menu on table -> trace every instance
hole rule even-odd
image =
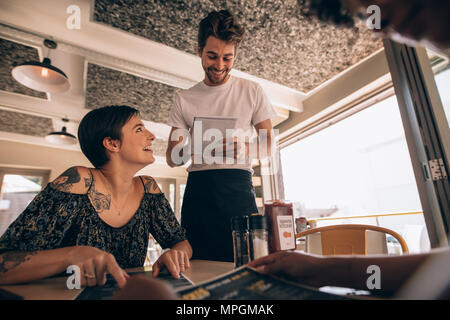
[[[314,288],[301,285],[268,275],[262,274],[246,266],[243,266],[228,273],[198,285],[188,288],[184,288],[177,290],[178,295],[185,300],[309,300],[346,300],[351,299],[348,297],[322,292]]]

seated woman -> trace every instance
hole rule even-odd
[[[83,118],[79,126],[78,136],[82,152],[96,168],[76,167],[69,168],[37,195],[24,211],[10,226],[0,239],[0,284],[22,283],[55,275],[66,271],[68,266],[75,265],[81,269],[81,286],[103,285],[106,281],[106,272],[111,273],[120,287],[124,286],[129,275],[122,269],[143,266],[146,256],[150,232],[163,248],[172,248],[160,256],[153,266],[153,275],[157,276],[163,265],[176,278],[189,267],[189,260],[192,255],[192,249],[167,200],[161,192],[154,179],[148,176],[133,176],[141,169],[155,161],[151,147],[155,137],[145,127],[139,116],[138,110],[125,106],[111,106],[92,110]]]

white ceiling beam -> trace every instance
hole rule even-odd
[[[33,97],[4,91],[0,91],[0,109],[25,113],[42,116],[46,116],[50,118],[67,118],[76,122],[80,121],[89,110],[87,109],[81,108],[77,105],[70,105],[68,102],[63,105],[55,104],[43,99]]]

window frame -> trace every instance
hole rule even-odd
[[[448,175],[438,179],[433,178],[430,170],[431,162],[437,159],[442,161],[443,167],[439,170],[449,172],[450,138],[450,131],[441,100],[437,88],[429,58],[425,48],[414,48],[387,39],[383,40],[391,75],[396,93],[411,159],[424,215],[432,248],[448,246],[449,242],[450,206],[449,200],[450,190]]]
[[[48,183],[49,181],[50,174],[50,170],[40,169],[24,168],[10,167],[6,167],[0,166],[0,196],[2,193],[2,188],[3,184],[4,176],[8,174],[17,175],[34,176],[38,176],[42,177],[42,183],[41,190],[43,190]]]

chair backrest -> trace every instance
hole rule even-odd
[[[337,225],[315,228],[304,231],[300,233],[296,234],[296,238],[304,237],[312,234],[320,233],[322,255],[340,255],[351,254],[366,255],[368,252],[367,241],[368,237],[366,231],[374,231],[381,232],[383,235],[388,234],[397,239],[402,249],[403,253],[409,253],[408,247],[403,237],[394,231],[386,228],[369,225],[347,224],[345,225]],[[317,239],[317,235],[313,236]]]

